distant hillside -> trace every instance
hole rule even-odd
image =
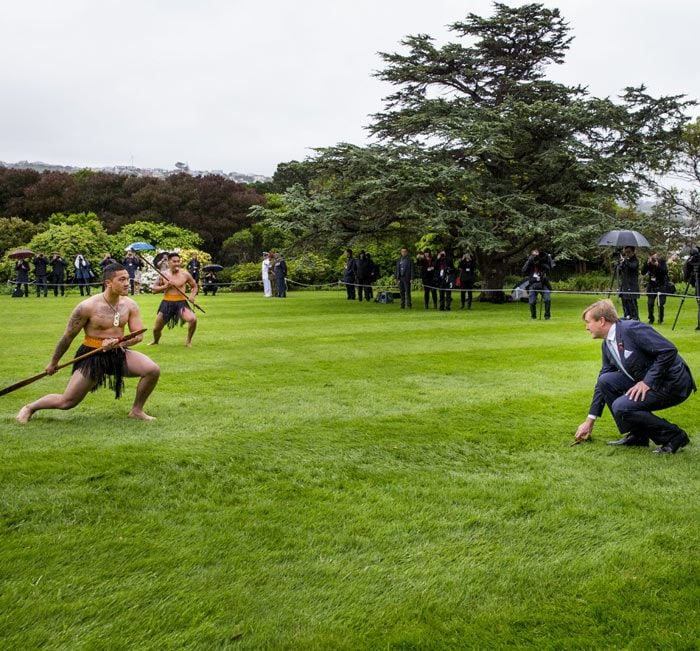
[[[9,163],[0,161],[0,166],[12,169],[30,169],[38,172],[51,171],[70,173],[75,173],[83,169],[88,169],[92,171],[139,177],[145,177],[166,178],[174,174],[185,173],[195,176],[217,175],[236,182],[245,183],[265,182],[271,180],[268,176],[252,174],[245,174],[237,172],[225,172],[221,170],[191,170],[188,165],[180,162],[176,163],[173,169],[168,170],[160,168],[140,168],[132,166],[82,167],[77,167],[65,165],[55,165],[37,161],[32,162],[26,161],[20,161],[16,163]]]

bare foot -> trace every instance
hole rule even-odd
[[[188,347],[192,347],[192,342],[190,341],[186,341],[185,346]]]
[[[20,423],[27,423],[33,415],[33,411],[27,405],[21,408],[16,417],[16,420]]]
[[[141,420],[147,421],[151,421],[157,419],[147,414],[142,410],[133,409],[129,412],[128,417]]]
[[[158,342],[154,341],[151,342],[146,345],[151,346],[158,345]]]

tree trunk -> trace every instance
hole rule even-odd
[[[502,258],[495,258],[487,259],[481,267],[481,283],[482,289],[487,290],[481,293],[480,297],[480,301],[485,302],[504,303],[506,299],[506,295],[503,290],[505,281],[507,274],[507,267],[503,262]]]

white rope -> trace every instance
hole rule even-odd
[[[514,288],[510,289],[489,289],[476,287],[470,288],[463,288],[459,287],[449,288],[427,285],[423,285],[424,289],[448,292],[500,293],[509,294],[514,291],[527,292],[533,291],[540,293],[547,291],[552,294],[589,295],[614,294],[621,297],[628,296],[637,298],[653,296],[659,298],[663,296],[681,298],[698,298],[697,294],[653,292],[625,292],[602,290],[532,290]],[[398,285],[382,285],[351,283],[340,280],[335,282],[319,284],[310,284],[286,278],[287,283],[309,288],[323,288],[351,286],[359,288],[370,288],[378,290],[398,290]],[[82,285],[71,282],[61,283],[39,283],[35,281],[21,282],[7,280],[6,285],[10,286],[25,285],[51,288],[63,286],[67,289],[86,287],[102,287],[102,282],[86,283]],[[220,287],[226,287],[257,284],[262,284],[263,280],[252,280],[250,281],[233,281],[226,283],[199,283],[200,287],[205,284]]]

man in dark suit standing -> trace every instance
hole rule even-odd
[[[631,246],[625,246],[620,256],[620,260],[618,264],[618,270],[620,282],[620,295],[625,319],[639,319],[638,305],[637,301],[640,293],[639,282],[639,261],[635,252],[635,247]]]
[[[411,283],[415,275],[413,261],[409,256],[407,247],[401,248],[401,257],[396,261],[395,272],[395,278],[399,285],[401,305],[401,310],[407,306],[410,310],[412,306]]]
[[[606,403],[623,438],[608,444],[626,446],[647,446],[651,438],[659,447],[654,451],[661,454],[674,453],[689,442],[688,434],[679,427],[651,413],[679,404],[687,399],[696,388],[691,372],[673,344],[658,333],[650,325],[634,320],[624,321],[619,318],[612,302],[606,298],[588,307],[583,314],[586,328],[594,339],[602,339],[602,363],[588,417],[577,429],[576,440],[581,441],[589,438],[596,419],[601,416]]]

